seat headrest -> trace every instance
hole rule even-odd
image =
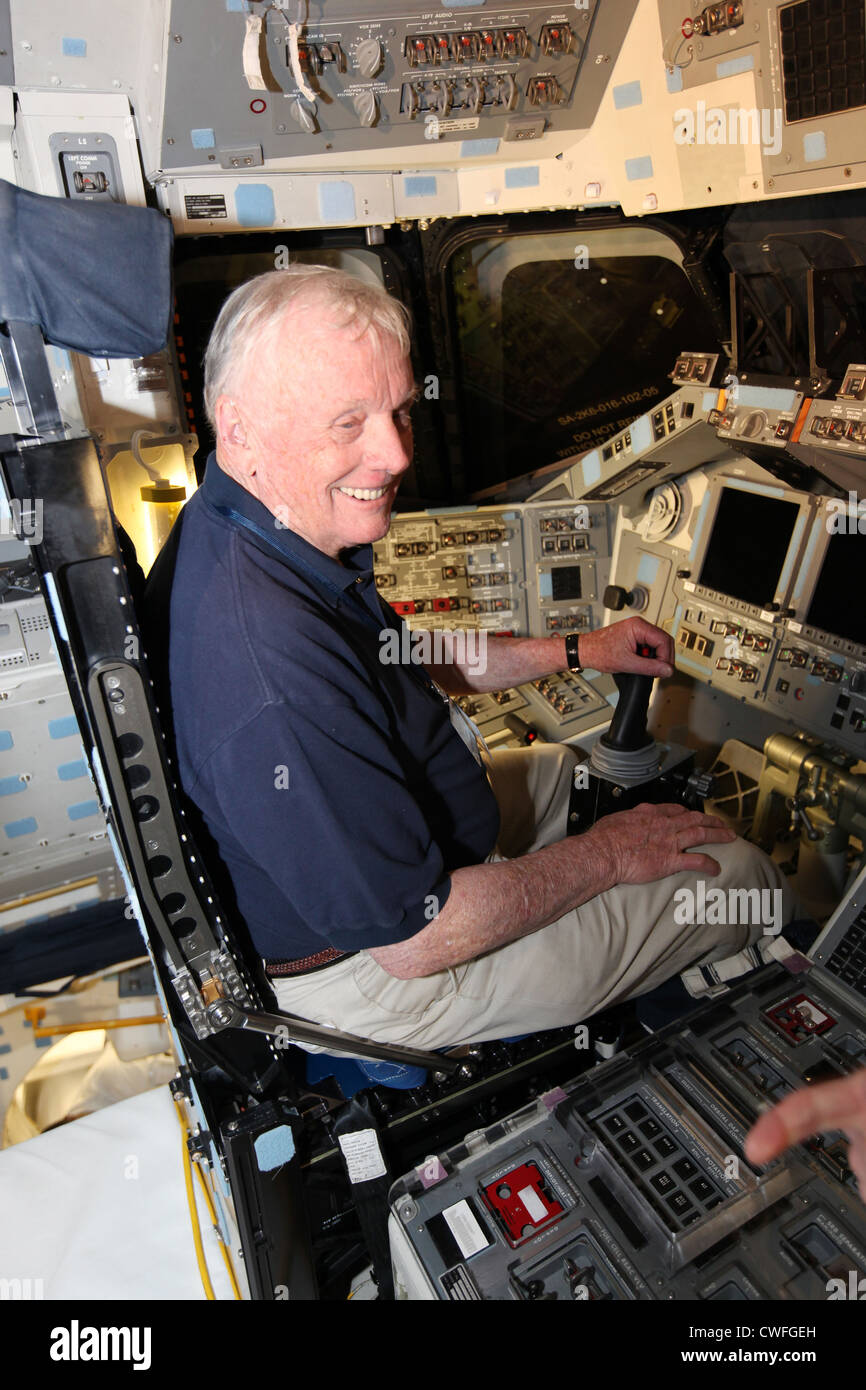
[[[128,358],[145,356],[160,350],[168,339],[172,309],[171,254],[173,235],[170,221],[154,209],[43,196],[0,180],[0,320],[36,324],[49,344],[94,356]]]

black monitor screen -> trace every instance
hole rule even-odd
[[[581,571],[580,566],[559,566],[552,569],[552,596],[555,601],[567,601],[581,598]]]
[[[855,533],[836,533],[831,538],[806,619],[806,623],[848,641],[866,646],[866,607],[862,600],[863,578],[866,573],[866,534]]]
[[[723,487],[713,529],[700,576],[700,583],[705,587],[763,608],[774,600],[780,576],[799,511],[799,504],[737,489]]]

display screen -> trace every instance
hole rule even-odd
[[[552,598],[556,601],[567,601],[581,598],[581,566],[563,566],[553,568],[551,572],[552,580]]]
[[[799,504],[739,489],[723,488],[699,582],[707,588],[762,608],[774,601],[780,577],[799,511]]]
[[[831,537],[806,620],[807,624],[851,642],[866,646],[866,607],[862,600],[863,577],[866,572],[866,534],[840,532]]]

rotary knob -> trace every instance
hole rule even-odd
[[[378,106],[376,97],[372,90],[367,89],[356,94],[353,99],[353,106],[359,122],[361,126],[370,127],[375,123],[378,113]]]
[[[378,75],[383,65],[384,59],[382,44],[377,38],[367,38],[360,43],[356,51],[356,60],[359,71],[364,78],[371,79]]]

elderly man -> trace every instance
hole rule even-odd
[[[218,443],[201,488],[185,509],[171,598],[170,679],[181,780],[213,837],[241,913],[286,1011],[382,1041],[437,1047],[577,1022],[614,1001],[647,991],[691,964],[727,957],[761,935],[760,925],[683,925],[674,917],[673,894],[701,877],[777,890],[792,916],[784,881],[767,858],[735,837],[718,819],[674,806],[644,806],[607,817],[582,836],[563,838],[574,755],[561,747],[496,754],[484,768],[452,726],[454,710],[423,668],[380,661],[382,630],[400,625],[373,583],[371,543],[385,536],[400,479],[411,462],[414,388],[404,310],[385,293],[336,270],[300,266],[258,277],[234,292],[221,311],[207,351],[205,401]],[[504,689],[566,667],[565,640],[491,638],[483,677],[455,664],[435,670],[436,682],[454,692]],[[579,638],[582,664],[600,670],[672,674],[671,638],[637,618]],[[636,654],[644,641],[658,648],[652,662]]]

